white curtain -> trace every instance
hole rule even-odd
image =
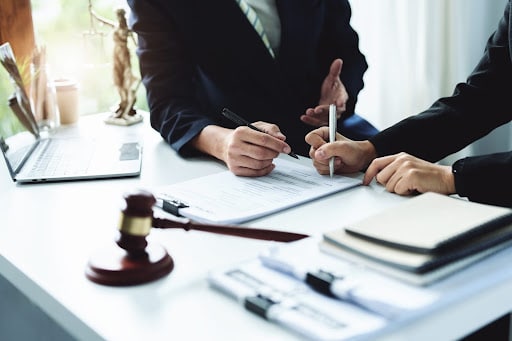
[[[487,39],[496,28],[505,8],[506,0],[350,0],[352,11],[352,25],[359,34],[361,51],[366,55],[369,67],[364,79],[365,87],[360,95],[356,111],[381,129],[385,128],[408,116],[415,114],[427,108],[439,97],[451,95],[456,84],[466,79],[482,55]],[[510,123],[467,149],[457,156],[512,149],[512,129]]]

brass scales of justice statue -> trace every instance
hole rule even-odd
[[[105,119],[105,123],[124,126],[131,125],[143,121],[142,115],[138,113],[134,106],[136,99],[136,93],[142,80],[133,75],[132,70],[130,51],[128,44],[130,39],[137,47],[137,43],[132,30],[128,27],[125,10],[121,8],[116,10],[117,23],[101,16],[93,11],[91,0],[89,0],[89,9],[91,30],[87,34],[103,34],[95,29],[94,21],[98,21],[101,24],[110,27],[112,30],[114,44],[113,53],[113,81],[120,98],[119,104],[112,111],[110,116]]]

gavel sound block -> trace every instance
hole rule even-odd
[[[125,286],[146,283],[162,277],[170,273],[174,266],[173,259],[162,246],[153,243],[149,245],[146,239],[152,226],[153,216],[152,206],[157,202],[151,193],[144,191],[138,191],[124,197],[127,207],[122,211],[119,226],[119,234],[116,241],[117,246],[101,250],[91,257],[86,268],[86,277],[95,283],[113,286]]]
[[[153,206],[156,202],[155,196],[146,191],[140,190],[124,196],[126,207],[121,213],[121,218],[119,224],[119,234],[116,241],[117,245],[100,251],[91,257],[86,268],[86,277],[92,281],[101,284],[115,286],[125,286],[145,283],[162,277],[170,273],[174,266],[173,260],[162,246],[155,244],[148,245],[146,238],[152,227],[165,229],[172,228],[178,228],[188,230],[194,230],[264,240],[287,242],[299,240],[308,236],[303,234],[281,231],[224,225],[212,225],[196,223],[190,221],[182,222],[153,217]]]

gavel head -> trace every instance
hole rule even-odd
[[[150,192],[143,190],[139,190],[126,194],[124,198],[126,205],[124,209],[121,213],[119,224],[119,236],[116,242],[120,247],[127,251],[128,255],[132,257],[142,257],[147,256],[145,250],[147,244],[146,237],[150,232],[152,224],[153,214],[152,206],[156,203],[156,199]]]
[[[171,272],[174,265],[173,259],[162,246],[154,243],[148,244],[146,237],[149,233],[152,225],[153,217],[152,206],[157,202],[152,194],[143,190],[136,190],[124,196],[126,207],[122,210],[119,225],[119,236],[116,241],[117,245],[100,250],[90,257],[85,273],[87,278],[96,283],[105,285],[118,286],[132,285],[144,283],[163,277]]]

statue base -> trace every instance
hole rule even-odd
[[[115,114],[113,114],[108,117],[104,120],[105,123],[114,125],[123,126],[129,126],[143,121],[143,116],[139,113],[137,111],[135,115],[127,115],[119,117],[115,117]]]

